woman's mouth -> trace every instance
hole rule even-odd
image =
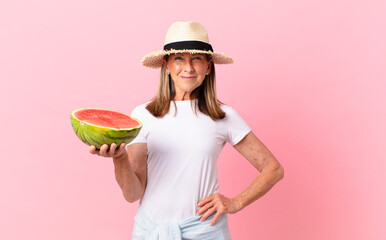
[[[196,76],[179,76],[184,80],[192,80],[196,78]]]

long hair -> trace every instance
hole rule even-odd
[[[196,98],[194,109],[197,111],[197,106],[199,111],[208,116],[214,120],[223,119],[225,116],[225,112],[220,108],[221,102],[217,98],[215,82],[215,69],[214,64],[215,63],[211,62],[211,70],[209,74],[205,76],[203,83],[198,87],[192,91],[190,95],[191,99]],[[158,90],[156,96],[152,100],[146,107],[146,108],[153,116],[158,117],[163,117],[169,112],[170,108],[170,103],[173,102],[175,106],[177,112],[177,108],[174,100],[175,94],[175,89],[173,81],[170,75],[167,74],[163,65],[162,64],[160,74],[160,80]],[[206,55],[208,60],[210,60],[210,55]],[[168,54],[165,57],[166,62],[168,59]]]

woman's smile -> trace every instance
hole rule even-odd
[[[197,78],[197,76],[181,76],[179,77],[185,80],[193,80]]]

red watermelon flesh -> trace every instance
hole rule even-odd
[[[75,117],[82,121],[95,125],[103,127],[107,127],[111,128],[120,129],[133,128],[138,126],[138,122],[133,119],[127,115],[119,112],[103,110],[99,109],[83,109],[85,110],[80,110],[74,113]]]

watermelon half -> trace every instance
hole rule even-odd
[[[118,146],[122,143],[130,143],[139,133],[142,127],[142,123],[136,119],[128,115],[115,111],[91,108],[81,108],[83,109],[78,109],[71,112],[71,124],[77,136],[85,143],[89,145],[94,145],[98,150],[104,144],[110,145],[115,142]]]

